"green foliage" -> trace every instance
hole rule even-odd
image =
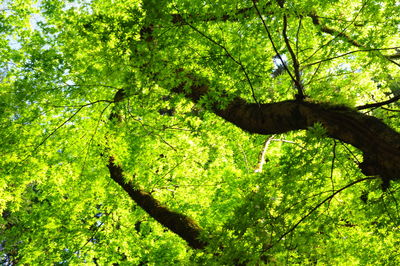
[[[214,0],[198,1],[188,0],[160,1],[150,0],[36,1],[6,1],[0,5],[0,155],[0,263],[28,265],[77,265],[85,263],[103,265],[198,265],[329,264],[399,264],[399,184],[395,183],[387,192],[382,192],[378,181],[368,180],[345,189],[314,210],[316,206],[339,189],[353,181],[364,177],[358,167],[362,154],[350,145],[328,138],[323,125],[317,124],[305,131],[291,132],[274,137],[266,152],[266,162],[261,173],[254,172],[267,137],[249,134],[216,116],[213,112],[224,108],[237,96],[251,102],[265,103],[293,99],[296,91],[287,72],[274,76],[276,54],[251,1]],[[282,16],[288,17],[287,35],[301,65],[300,71],[306,95],[313,101],[344,105],[352,107],[386,99],[399,94],[398,66],[387,59],[399,50],[373,50],[394,47],[399,43],[400,5],[395,1],[288,1],[282,10],[275,1],[255,1],[263,14],[278,52],[288,58],[287,66],[293,74],[292,60],[282,35]],[[191,250],[184,240],[164,228],[133,202],[127,193],[109,177],[107,155],[113,155],[124,170],[125,178],[173,210],[188,215],[202,226],[209,244],[205,250]],[[172,90],[179,85],[200,85],[206,79],[210,91],[195,104]],[[369,112],[395,129],[400,131],[399,104],[394,102],[385,109],[377,108]],[[115,93],[123,88],[128,98],[113,104]],[[112,107],[123,117],[123,121],[108,121]],[[318,14],[322,26],[313,24],[311,14]],[[334,29],[334,35],[321,31],[323,27]],[[356,48],[346,37],[363,44]]]

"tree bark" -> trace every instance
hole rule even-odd
[[[187,242],[189,246],[195,249],[203,249],[207,243],[199,239],[199,237],[202,232],[201,227],[192,219],[180,213],[172,211],[168,207],[164,206],[149,193],[135,187],[132,182],[126,182],[123,176],[123,171],[121,167],[115,164],[114,159],[111,155],[107,166],[110,172],[111,178],[121,187],[127,192],[132,200],[152,217],[162,225],[170,230],[179,236]]]
[[[264,104],[248,103],[240,98],[234,98],[226,108],[220,109],[215,106],[212,111],[219,116],[246,131],[259,134],[277,134],[297,130],[307,129],[317,123],[321,123],[326,130],[328,136],[352,145],[362,151],[364,161],[358,166],[366,176],[380,176],[385,184],[392,180],[400,179],[400,134],[375,117],[369,116],[356,110],[341,106],[294,100]],[[187,84],[183,83],[172,90],[183,94],[196,103],[203,96],[207,94],[209,89],[207,83],[200,84],[191,74],[189,77],[192,81],[189,90],[183,88]]]
[[[393,130],[378,119],[361,113],[356,110],[341,106],[333,106],[326,103],[317,103],[295,100],[264,104],[250,103],[238,97],[231,101],[229,105],[223,109],[214,106],[211,111],[227,121],[250,133],[263,134],[276,134],[299,130],[304,130],[320,122],[326,130],[328,136],[352,145],[362,151],[364,160],[359,167],[366,176],[380,176],[385,184],[400,177],[400,134]],[[135,187],[132,182],[126,182],[123,176],[123,169],[114,163],[114,158],[110,155],[108,165],[111,178],[129,194],[130,198],[134,201],[153,218],[186,241],[191,248],[202,249],[208,244],[199,238],[202,233],[201,227],[189,217],[171,210],[164,206],[149,193]],[[207,81],[199,81],[195,75],[187,75],[187,79],[191,81],[189,85],[184,82],[171,90],[177,93],[183,93],[188,99],[197,102],[209,92],[209,86]],[[153,41],[153,26],[150,25],[141,29],[141,39],[149,43]],[[173,14],[170,22],[174,25],[183,25],[188,24],[180,14]],[[233,19],[228,15],[220,17],[210,17],[202,21],[226,20]],[[122,101],[125,97],[124,90],[114,97],[115,102]],[[246,8],[238,11],[239,15],[250,12],[252,8]],[[329,33],[334,32],[326,27],[321,30]],[[312,17],[314,24],[319,25],[319,21]],[[346,34],[339,37],[347,38]],[[112,113],[111,117],[118,116]]]
[[[116,164],[113,156],[109,155],[107,166],[109,170],[111,179],[112,179],[122,188],[126,191],[132,200],[152,217],[162,225],[170,230],[179,236],[187,242],[189,246],[195,249],[202,249],[206,246],[206,242],[199,239],[199,237],[203,230],[194,220],[183,214],[171,210],[167,207],[163,205],[149,193],[141,189],[137,188],[133,182],[128,182],[125,180],[122,167]],[[116,92],[114,99],[114,104],[123,101],[127,96],[123,88]],[[120,123],[123,119],[119,114],[113,110],[110,115],[109,119],[110,121],[114,119]]]

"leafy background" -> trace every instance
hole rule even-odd
[[[0,258],[4,264],[91,264],[108,265],[115,263],[131,265],[206,264],[263,264],[399,264],[399,235],[398,184],[394,182],[388,191],[383,192],[378,181],[370,180],[356,184],[337,194],[307,216],[314,207],[350,182],[364,177],[357,167],[362,155],[353,147],[326,137],[323,127],[316,125],[307,131],[292,132],[275,136],[267,151],[267,161],[261,173],[253,173],[267,136],[249,134],[224,121],[209,111],[214,102],[222,109],[234,96],[264,103],[292,99],[295,93],[289,76],[284,73],[277,75],[276,55],[251,1],[138,1],[134,0],[100,1],[40,1],[16,0],[1,3],[0,30],[1,67],[0,102],[1,171],[0,186]],[[260,1],[256,3],[262,9],[279,53],[289,57],[282,35],[282,15],[288,15],[288,35],[303,67],[302,76],[308,97],[314,101],[355,106],[386,99],[399,93],[399,68],[385,57],[391,51],[369,51],[353,53],[317,64],[313,63],[358,49],[345,39],[322,32],[312,21],[308,14],[318,14],[320,22],[359,41],[368,50],[399,45],[399,1],[291,1],[282,10],[275,2]],[[190,250],[182,239],[162,227],[132,202],[128,196],[109,176],[105,153],[112,154],[125,171],[125,177],[172,209],[190,216],[209,233],[210,243],[205,251]],[[208,79],[212,89],[197,105],[170,91],[182,79],[175,73],[178,67]],[[379,108],[367,111],[399,131],[400,121],[397,113]],[[108,121],[116,91],[121,88],[128,92],[129,99],[115,106],[123,118],[122,122]],[[174,13],[183,17],[181,23],[173,23]],[[151,34],[142,31],[147,27],[153,28]],[[388,107],[395,109],[400,105],[395,103]],[[236,12],[248,8],[249,12]]]

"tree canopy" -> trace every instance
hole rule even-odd
[[[400,2],[393,0],[304,0],[300,1],[270,0],[141,0],[5,0],[0,6],[0,123],[1,151],[0,174],[0,262],[6,265],[88,264],[97,265],[176,265],[353,264],[400,264],[400,213],[398,200],[400,196]]]

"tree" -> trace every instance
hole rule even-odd
[[[286,264],[399,263],[399,214],[398,205],[400,168],[399,67],[399,37],[400,5],[395,1],[279,1],[192,1],[119,0],[68,1],[46,0],[35,2],[21,0],[4,2],[1,7],[1,149],[0,209],[2,213],[0,247],[3,264],[71,264],[89,263],[98,265],[211,264],[233,265]]]

